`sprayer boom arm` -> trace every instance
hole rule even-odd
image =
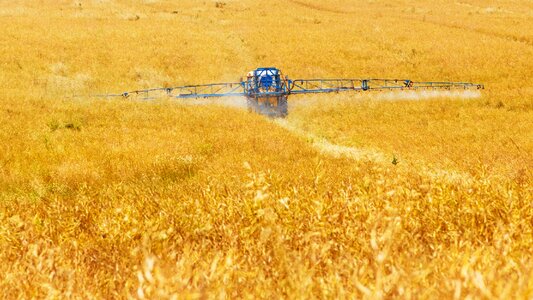
[[[464,82],[417,82],[406,79],[300,79],[292,80],[287,77],[283,78],[280,70],[275,68],[259,68],[247,74],[247,78],[241,82],[194,85],[139,90],[117,94],[93,95],[99,97],[123,97],[138,96],[142,99],[152,99],[164,96],[179,98],[237,97],[242,96],[257,98],[262,97],[284,97],[293,94],[327,93],[349,91],[372,91],[395,90],[438,89],[483,89],[484,85]]]

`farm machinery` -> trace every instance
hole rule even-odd
[[[245,97],[249,111],[272,117],[285,117],[288,113],[288,95],[326,93],[334,93],[352,91],[359,92],[393,90],[442,89],[446,90],[457,89],[483,89],[484,85],[464,82],[417,82],[405,79],[288,79],[279,69],[272,67],[267,68],[258,68],[248,73],[245,78],[241,78],[240,82],[195,85],[139,90],[117,94],[94,95],[100,97],[139,97],[143,99],[153,99],[165,96],[177,98],[240,97]]]

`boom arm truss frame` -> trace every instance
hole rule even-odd
[[[428,90],[439,89],[451,90],[452,89],[484,89],[484,85],[464,82],[417,82],[405,79],[299,79],[291,80],[287,78],[285,87],[280,90],[266,91],[260,92],[259,95],[264,96],[272,96],[323,93],[335,93],[349,91],[360,91],[413,90],[424,89]],[[177,98],[199,98],[222,97],[256,96],[259,94],[249,89],[251,79],[239,82],[180,86],[175,87],[144,89],[131,91],[118,94],[111,94],[93,95],[96,97],[122,97],[126,98],[136,96],[146,100],[154,99],[166,96]]]

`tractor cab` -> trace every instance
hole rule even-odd
[[[258,69],[248,72],[246,79],[243,83],[246,96],[248,109],[255,112],[273,117],[285,117],[288,111],[287,96],[288,92],[287,79],[284,79],[280,70],[275,68],[258,68]]]
[[[253,93],[281,92],[286,90],[286,83],[282,76],[281,71],[275,68],[258,68],[258,69],[248,72],[247,76],[246,85],[246,91]]]

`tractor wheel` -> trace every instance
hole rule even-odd
[[[248,112],[255,112],[257,111],[257,107],[255,106],[257,106],[253,98],[247,98],[247,106]]]
[[[287,97],[280,97],[278,104],[278,116],[283,118],[287,116],[288,114],[288,104]]]

